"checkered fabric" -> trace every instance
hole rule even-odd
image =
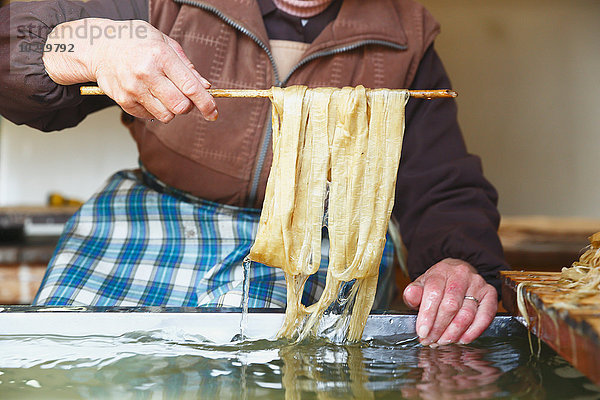
[[[34,301],[34,305],[154,306],[221,306],[241,307],[243,294],[243,261],[253,243],[260,216],[260,210],[238,208],[202,200],[168,187],[146,171],[120,171],[110,178],[105,186],[87,202],[68,222],[49,265],[40,289]],[[286,289],[284,273],[279,269],[252,262],[250,273],[249,308],[286,307]],[[389,301],[394,281],[391,277],[393,258],[393,247],[389,239],[384,252],[379,281],[387,284],[379,290],[375,306],[380,309]],[[324,239],[321,269],[307,281],[303,298],[304,304],[311,304],[319,298],[325,282],[328,250],[328,240]]]

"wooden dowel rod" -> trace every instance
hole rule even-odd
[[[416,98],[428,99],[439,98],[456,98],[459,94],[455,91],[447,89],[443,90],[409,90],[410,96]]]
[[[271,89],[253,90],[227,89],[209,89],[208,91],[213,97],[226,98],[231,98],[235,97],[240,98],[250,98],[271,97]],[[416,98],[430,99],[437,98],[454,98],[458,96],[457,92],[447,89],[442,90],[409,90],[410,96]],[[81,95],[104,95],[104,92],[98,86],[82,86],[80,89]]]

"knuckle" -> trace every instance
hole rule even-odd
[[[473,281],[476,285],[483,286],[486,284],[486,283],[484,279],[481,275],[477,274],[473,276]]]
[[[147,48],[146,51],[147,56],[150,61],[154,60],[158,60],[162,59],[164,52],[164,44],[160,44],[162,45],[154,45]]]
[[[131,110],[138,109],[137,104],[137,103],[129,101],[125,102],[120,106],[125,110]]]
[[[133,83],[126,83],[122,85],[123,92],[123,96],[127,102],[127,100],[129,100],[134,101],[132,100],[138,97],[139,97],[141,90],[140,92],[140,87],[138,84],[131,82]]]
[[[134,76],[127,77],[119,81],[119,85],[121,89],[122,94],[126,96],[133,97],[137,96],[143,92],[144,86],[143,82],[134,75],[133,71]]]
[[[454,281],[454,282],[449,283],[445,290],[447,294],[455,294],[459,295],[461,293],[465,290],[463,282]]]
[[[122,107],[123,111],[128,114],[135,117],[141,117],[142,113],[136,108]]]
[[[469,308],[470,309],[464,309],[455,317],[454,322],[459,325],[464,327],[465,326],[469,325],[474,319],[476,314],[475,311]]]
[[[152,46],[144,50],[144,55],[137,60],[133,71],[135,76],[142,77],[146,77],[150,75],[157,70],[159,65],[161,65],[162,59],[163,57],[161,49],[156,46]]]
[[[163,112],[165,113],[158,113],[160,114],[156,115],[157,119],[163,123],[168,123],[173,119],[175,115],[173,113],[167,112]]]
[[[184,51],[182,47],[179,42],[167,36],[168,40],[168,41],[175,50],[183,53]]]
[[[462,315],[457,315],[453,321],[452,325],[454,326],[456,330],[462,330],[466,328],[471,322],[472,320],[467,317],[468,316]]]
[[[137,103],[132,97],[125,95],[119,95],[117,96],[116,96],[115,100],[122,108],[127,109],[134,109]]]
[[[127,99],[127,96],[124,95],[124,93],[119,92],[114,94],[113,95],[112,97],[115,102],[123,107]]]
[[[175,101],[172,106],[171,109],[175,114],[183,114],[191,110],[192,103],[189,99],[185,98],[183,98]]]
[[[454,312],[458,311],[461,305],[459,303],[456,298],[452,297],[444,299],[444,300],[441,307],[446,311]]]
[[[151,64],[149,63],[145,63],[141,66],[132,71],[135,79],[142,81],[148,80],[150,78],[151,74]]]
[[[456,270],[462,275],[466,275],[471,273],[471,270],[467,264],[461,263],[456,266]]]
[[[428,297],[432,300],[438,299],[442,297],[442,292],[440,289],[436,288],[431,290]]]
[[[186,96],[190,96],[193,95],[199,91],[200,87],[199,88],[199,83],[195,80],[190,79],[186,79],[181,85],[180,89]]]

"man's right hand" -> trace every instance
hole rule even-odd
[[[47,50],[44,54],[43,60],[47,73],[54,82],[63,85],[69,85],[90,82],[97,82],[101,89],[121,106],[125,112],[140,118],[159,120],[164,123],[171,121],[176,115],[188,113],[195,107],[199,109],[206,120],[215,121],[218,116],[215,101],[209,93],[210,83],[199,74],[178,43],[144,21],[117,21],[95,18],[89,18],[59,24],[50,34],[46,43]],[[50,51],[50,44],[54,50],[62,43],[68,48],[72,48],[73,52]],[[87,32],[86,36],[74,34],[75,32]]]

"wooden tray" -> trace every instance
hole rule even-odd
[[[595,383],[600,385],[600,295],[582,300],[577,308],[569,310],[557,308],[553,306],[560,294],[565,292],[556,285],[561,273],[553,272],[506,271],[502,273],[502,290],[503,304],[507,311],[516,316],[520,315],[517,305],[517,285],[522,282],[530,282],[545,285],[541,287],[525,287],[526,306],[530,321],[530,327],[533,332]]]

